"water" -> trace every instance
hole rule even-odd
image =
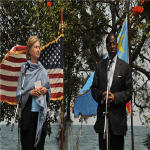
[[[93,126],[91,125],[83,125],[82,128],[81,136],[78,135],[80,135],[80,125],[73,125],[72,127],[70,141],[69,150],[73,150],[73,145],[75,146],[76,141],[78,137],[80,137],[80,145],[79,150],[99,150],[98,143],[98,136],[93,129]],[[17,126],[14,127],[14,131],[12,132],[10,131],[10,127],[6,127],[5,125],[1,125],[0,138],[0,150],[17,150],[17,142],[18,138],[17,131]],[[150,127],[148,128],[147,128],[143,126],[134,126],[134,140],[135,150],[149,150],[143,145],[144,139],[146,139],[146,134],[150,133]],[[56,138],[59,132],[59,126],[57,125],[52,125],[52,133],[50,137],[46,136],[45,150],[59,150],[58,144]],[[125,150],[131,150],[131,132],[130,127],[129,127],[126,138],[125,139]]]

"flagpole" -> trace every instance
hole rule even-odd
[[[64,97],[61,103],[61,150],[64,150]],[[63,33],[63,29],[64,31],[63,26],[63,8],[61,8],[61,29],[60,27],[61,33]],[[63,73],[64,71],[64,55],[63,57]],[[63,94],[64,92],[64,76],[63,78]]]
[[[131,110],[131,138],[132,146],[132,150],[134,150],[134,137],[133,124],[133,110],[132,106],[133,104],[131,99],[131,106],[130,104]],[[127,17],[128,31],[128,41],[130,41],[130,32],[129,27],[130,29],[129,15],[129,1],[128,4],[128,12]],[[130,46],[130,42],[128,42],[129,54],[129,63],[131,67],[131,53]]]

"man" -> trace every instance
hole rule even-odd
[[[106,46],[108,53],[108,58],[104,59],[100,62],[97,65],[94,78],[91,89],[93,98],[97,101],[98,105],[97,114],[97,118],[96,122],[94,126],[96,133],[99,133],[99,146],[100,150],[106,150],[106,139],[103,138],[104,133],[105,111],[106,98],[107,90],[107,85],[109,90],[108,99],[108,111],[109,133],[109,144],[110,150],[123,150],[124,144],[124,136],[126,135],[127,127],[127,122],[126,103],[131,100],[132,96],[132,75],[131,70],[128,64],[117,57],[117,38],[115,34],[116,33],[111,32],[106,39]]]

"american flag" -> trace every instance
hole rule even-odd
[[[28,60],[26,60],[26,46],[15,46],[6,54],[0,65],[0,101],[2,101],[6,102],[10,104],[17,104],[16,98],[16,94],[17,84],[20,73],[21,65]]]
[[[15,105],[17,104],[16,96],[16,92],[18,81],[18,80],[20,73],[21,65],[28,60],[26,60],[26,46],[15,46],[6,54],[4,58],[0,64],[0,101],[6,102],[10,104]],[[41,48],[41,54],[40,59],[39,59],[48,72],[50,80],[51,94],[51,100],[62,100],[64,96],[63,87],[64,87],[63,83],[64,79],[63,65],[63,34],[62,34],[55,40],[42,47]]]
[[[62,100],[64,96],[63,88],[64,86],[64,77],[63,60],[63,35],[56,39],[55,41],[51,42],[45,46],[44,45],[41,49],[41,53],[40,58],[39,60],[46,69],[48,72],[49,77],[50,79],[51,97],[50,99],[53,100]]]

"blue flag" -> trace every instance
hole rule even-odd
[[[117,39],[118,46],[117,53],[118,57],[128,63],[129,63],[129,59],[128,46],[128,33],[127,20],[127,16],[124,22],[121,30]]]
[[[98,105],[94,99],[93,98],[91,94],[91,92],[90,88],[92,84],[94,76],[94,71],[88,79],[86,83],[83,88],[82,88],[78,97],[76,100],[75,104],[74,105],[74,116],[77,117],[78,115],[87,116],[92,116],[97,114],[97,105]]]
[[[81,90],[79,95],[74,105],[74,116],[76,117],[80,115],[85,116],[90,116],[97,115],[97,108],[98,104],[96,102],[93,98],[91,94],[91,92],[90,88],[92,84],[94,76],[94,72],[93,72],[82,89]],[[127,16],[122,26],[122,28],[117,39],[118,46],[117,53],[118,57],[128,63],[129,61],[128,44],[128,35],[127,30],[128,32],[127,23]]]

